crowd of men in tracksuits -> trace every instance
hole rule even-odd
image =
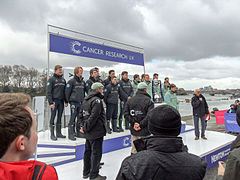
[[[47,97],[51,110],[50,127],[51,139],[55,141],[59,138],[67,138],[61,132],[61,119],[64,107],[70,105],[71,115],[68,125],[68,138],[73,141],[75,141],[77,136],[86,138],[84,158],[84,165],[83,178],[98,179],[106,179],[105,177],[99,175],[99,168],[102,155],[102,148],[103,138],[107,133],[110,134],[113,132],[119,133],[124,131],[123,126],[123,116],[125,120],[125,130],[130,130],[132,137],[132,141],[145,137],[150,135],[147,125],[148,120],[146,115],[150,110],[154,108],[154,102],[159,103],[164,102],[178,110],[178,102],[175,94],[176,86],[169,83],[169,78],[166,77],[163,84],[158,78],[158,73],[153,74],[153,78],[151,81],[148,74],[143,74],[140,79],[139,75],[135,74],[132,83],[129,79],[127,70],[121,73],[121,79],[118,81],[114,70],[110,70],[107,79],[103,80],[100,78],[99,69],[95,67],[90,70],[90,78],[85,82],[82,77],[83,71],[83,67],[75,67],[73,78],[66,82],[63,76],[61,65],[56,65],[54,75],[47,81]],[[137,152],[133,142],[132,144],[132,154]],[[57,112],[57,121],[55,125],[54,120]],[[103,105],[103,104],[103,100],[106,105],[106,112]],[[120,112],[118,117],[118,109],[120,105]],[[55,133],[55,128],[56,126],[56,136]]]
[[[57,138],[65,138],[61,132],[61,119],[64,107],[70,105],[71,115],[68,126],[69,130],[69,140],[76,140],[75,136],[78,137],[82,137],[79,131],[79,123],[74,123],[79,114],[81,106],[93,83],[98,82],[102,83],[104,86],[104,101],[106,105],[106,115],[107,131],[110,135],[113,132],[123,132],[123,119],[126,102],[132,97],[136,95],[137,87],[140,82],[146,83],[147,87],[147,92],[153,102],[159,103],[163,101],[172,106],[178,109],[178,102],[175,93],[176,87],[173,83],[170,87],[169,77],[166,77],[163,84],[158,78],[158,74],[156,72],[153,76],[153,80],[151,82],[148,74],[144,74],[140,77],[138,74],[134,74],[132,82],[128,79],[128,71],[123,71],[121,75],[123,77],[118,81],[114,70],[109,70],[109,76],[104,80],[101,79],[99,75],[99,69],[96,67],[90,70],[90,78],[85,82],[82,76],[83,71],[82,67],[76,67],[74,70],[74,76],[67,83],[63,77],[61,64],[60,65],[55,66],[55,72],[52,77],[50,77],[47,83],[47,98],[51,108],[50,127],[52,140],[57,140]],[[129,122],[125,117],[125,129],[129,130]],[[57,121],[55,126],[54,120],[57,113]],[[118,117],[118,115],[119,103],[120,105],[120,112]],[[55,127],[56,129],[56,137],[54,131]],[[110,128],[111,124],[113,128]]]

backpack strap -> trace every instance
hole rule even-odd
[[[35,165],[34,172],[32,178],[32,180],[41,180],[44,172],[47,166],[45,163],[43,167],[43,165]]]

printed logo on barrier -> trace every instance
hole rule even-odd
[[[71,41],[71,49],[75,54],[79,54],[82,52],[78,49],[76,49],[78,45],[79,48],[81,45],[81,43],[77,41],[73,41],[72,43]]]
[[[130,146],[130,138],[129,137],[125,137],[123,140],[123,146],[126,147]]]
[[[225,157],[229,154],[230,150],[231,149],[227,149],[223,151],[222,151],[217,154],[211,156],[211,163],[214,163],[219,160]]]

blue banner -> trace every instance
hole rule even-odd
[[[236,120],[236,114],[234,113],[226,113],[224,114],[225,124],[225,130],[231,132],[240,132],[240,128]]]
[[[117,62],[120,63],[125,63],[139,65],[144,66],[144,57],[142,53],[139,53],[125,50],[112,47],[89,42],[83,41],[76,39],[69,38],[58,35],[52,34],[50,34],[50,51],[53,52],[66,54],[91,58],[104,60]]]
[[[201,158],[207,162],[207,169],[209,169],[219,164],[217,163],[220,161],[225,161],[223,160],[227,159],[228,156],[230,151],[230,145],[226,145],[228,146],[225,146],[222,148],[214,151],[209,154],[208,154],[205,156]]]

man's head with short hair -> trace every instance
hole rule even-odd
[[[171,83],[169,87],[172,92],[175,92],[176,90],[176,85],[172,83],[172,85]]]
[[[121,74],[123,79],[128,79],[128,72],[127,71],[123,71]]]
[[[149,75],[147,74],[145,74],[144,78],[146,82],[149,82],[150,80]]]
[[[110,78],[111,77],[115,76],[115,71],[114,70],[110,70],[109,73]]]
[[[75,67],[74,69],[74,73],[75,75],[80,77],[81,76],[82,76],[83,69],[80,65],[79,67]]]
[[[98,76],[97,70],[94,68],[93,67],[90,71],[90,76],[94,78],[97,78]]]
[[[164,81],[170,82],[169,81],[169,77],[165,77]]]
[[[97,78],[99,75],[99,68],[98,67],[94,67],[94,69],[95,69],[97,73]]]
[[[62,66],[60,65],[56,65],[54,69],[54,70],[57,75],[62,75]]]
[[[20,161],[27,160],[32,156],[36,149],[37,141],[38,137],[36,132],[37,124],[36,120],[32,111],[28,106],[30,102],[30,96],[20,93],[13,94],[8,94],[0,94],[0,135],[1,139],[0,144],[0,157],[1,161],[9,162],[14,161]]]
[[[153,74],[153,79],[158,79],[158,74],[156,73]]]
[[[111,82],[116,85],[117,83],[117,77],[116,76],[112,76],[111,78]]]
[[[239,99],[235,100],[235,105],[237,105],[238,107],[239,103],[239,100],[237,100]]]
[[[145,79],[145,74],[142,74],[141,76],[141,80],[144,81]]]

